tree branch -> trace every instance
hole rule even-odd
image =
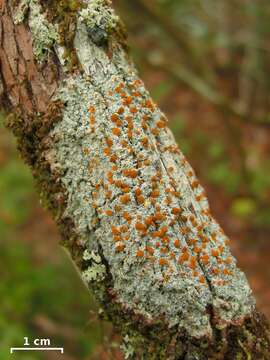
[[[32,170],[39,184],[44,204],[51,210],[63,236],[63,245],[67,248],[85,283],[95,294],[107,316],[124,335],[126,357],[142,359],[235,359],[246,354],[247,349],[253,358],[267,358],[269,354],[268,326],[255,307],[255,302],[245,276],[238,268],[228,246],[228,239],[210,212],[205,193],[189,164],[177,146],[167,124],[167,119],[153,102],[138,75],[126,51],[124,32],[120,21],[106,0],[64,2],[50,0],[45,3],[37,0],[24,1],[17,6],[16,1],[0,0],[2,38],[0,49],[1,71],[4,92],[0,102],[10,114],[8,122],[18,139],[19,149]]]

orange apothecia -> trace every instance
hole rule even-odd
[[[211,272],[215,275],[217,275],[221,272],[220,271],[217,267],[213,267],[212,269],[211,267]]]
[[[122,191],[125,193],[129,193],[130,191],[130,187],[128,186],[123,188],[122,187]]]
[[[144,252],[141,250],[137,250],[136,255],[138,257],[143,257],[144,256]]]
[[[191,187],[194,189],[196,189],[199,185],[199,181],[195,180],[191,183]]]
[[[124,170],[123,171],[123,175],[127,177],[134,178],[136,178],[138,173],[139,172],[135,169],[126,169]]]
[[[147,226],[153,225],[154,223],[154,221],[153,216],[149,216],[144,220],[146,221],[144,221]]]
[[[120,233],[116,226],[111,226],[111,230],[113,235],[120,235]]]
[[[167,236],[163,236],[162,234],[161,239],[162,243],[165,244],[169,244],[169,237]]]
[[[113,143],[112,139],[111,139],[107,137],[105,140],[107,144],[108,147],[112,147]]]
[[[141,195],[140,194],[137,198],[138,203],[140,204],[144,204],[145,202],[145,200],[143,196]]]
[[[193,251],[195,254],[199,254],[201,252],[201,248],[198,246],[194,246]]]
[[[96,125],[95,124],[95,116],[92,114],[91,114],[89,119],[91,127],[92,126]]]
[[[125,245],[124,244],[120,244],[116,246],[116,251],[119,252],[123,252],[125,248]]]
[[[176,248],[180,248],[180,246],[181,244],[179,239],[175,239],[174,241],[174,245]]]
[[[165,220],[165,215],[161,214],[163,213],[158,212],[153,216],[153,220],[156,221],[161,221]]]
[[[157,125],[157,127],[161,129],[166,127],[166,122],[162,120],[159,120],[156,125]]]
[[[168,230],[168,227],[166,226],[162,226],[159,231],[161,235],[162,236],[166,234]]]
[[[226,275],[231,275],[231,271],[229,269],[225,268],[223,270],[223,274]]]
[[[121,233],[126,233],[128,231],[128,227],[125,225],[121,225],[119,229]]]
[[[199,278],[199,282],[203,284],[206,282],[205,278],[202,274]]]
[[[220,255],[219,251],[216,249],[212,249],[211,252],[212,256],[217,257]]]
[[[132,114],[136,114],[138,111],[139,110],[135,107],[131,107],[129,110]]]
[[[135,191],[135,195],[137,196],[141,195],[142,192],[140,188],[136,188]]]
[[[118,155],[115,154],[111,155],[109,160],[111,161],[109,162],[114,162],[114,164],[117,160],[117,156]]]
[[[160,193],[159,190],[154,190],[150,193],[150,197],[155,198],[159,197]]]
[[[141,142],[144,148],[147,149],[149,148],[149,141],[147,137],[143,137],[145,138],[141,139]]]
[[[178,263],[182,263],[188,261],[190,257],[189,253],[186,251],[184,252],[179,256]]]
[[[120,196],[120,201],[122,204],[126,204],[131,200],[129,195],[127,194]]]
[[[146,246],[145,250],[151,255],[153,255],[155,251],[152,247],[148,246]]]
[[[190,260],[189,265],[190,269],[194,270],[196,267],[196,265],[197,261],[196,256],[192,256]]]
[[[164,259],[165,258],[160,258],[159,261],[159,265],[163,266],[167,266],[168,264],[168,260]]]
[[[190,229],[189,228],[185,226],[186,227],[182,227],[181,229],[181,233],[184,235],[187,235],[190,231]]]
[[[179,208],[174,207],[173,209],[172,207],[171,213],[175,215],[177,215],[181,213],[181,209]]]
[[[91,105],[90,105],[88,109],[88,112],[91,113],[95,113],[95,107]]]
[[[232,257],[229,257],[225,259],[224,262],[224,263],[228,265],[232,263],[233,261]]]
[[[114,128],[113,127],[112,132],[115,136],[119,136],[121,134],[121,130],[118,128]]]
[[[196,239],[192,238],[189,238],[187,241],[188,244],[191,245],[196,245],[197,242]]]
[[[131,221],[132,219],[131,215],[127,212],[125,212],[127,211],[123,212],[123,216],[126,221]]]
[[[203,194],[199,194],[201,195],[197,195],[195,198],[198,202],[204,199],[205,198]]]
[[[125,110],[123,107],[120,107],[117,112],[119,115],[123,114]]]
[[[143,232],[147,230],[147,228],[144,224],[140,222],[136,222],[135,226],[136,230],[140,231],[144,231]]]
[[[128,106],[132,103],[132,97],[130,96],[124,96],[123,99],[123,105]]]
[[[118,114],[115,113],[111,115],[111,121],[119,126],[121,126],[122,122],[121,119],[120,119]]]

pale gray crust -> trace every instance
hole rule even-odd
[[[140,129],[140,135],[135,136],[130,143],[135,152],[131,154],[120,144],[120,140],[127,139],[126,132],[128,127],[121,127],[121,137],[112,136],[112,124],[110,117],[122,106],[121,97],[115,91],[115,87],[124,81],[126,92],[132,93],[129,87],[138,78],[135,70],[122,50],[114,51],[115,56],[111,59],[89,39],[86,26],[78,19],[75,47],[85,75],[67,78],[56,96],[66,104],[63,114],[63,120],[58,123],[50,135],[54,138],[55,163],[66,174],[61,178],[68,194],[68,204],[65,214],[75,220],[76,229],[84,246],[90,251],[97,250],[97,243],[101,246],[113,277],[114,289],[121,296],[121,301],[151,319],[158,314],[164,314],[169,326],[177,325],[186,329],[189,335],[196,337],[207,336],[211,337],[211,324],[206,310],[210,303],[221,326],[227,322],[236,323],[242,320],[253,310],[254,300],[245,276],[236,266],[235,261],[230,265],[232,276],[213,275],[209,270],[212,265],[216,267],[216,259],[212,256],[208,265],[199,264],[196,270],[207,278],[207,284],[200,284],[197,277],[192,277],[192,271],[185,266],[172,262],[170,279],[164,283],[164,269],[158,264],[136,258],[136,251],[150,244],[154,246],[149,236],[143,237],[134,229],[131,233],[123,253],[117,253],[111,237],[111,226],[125,226],[126,222],[117,212],[111,217],[97,213],[107,208],[113,209],[123,192],[112,185],[112,199],[105,199],[105,191],[101,186],[94,201],[92,195],[96,187],[111,168],[111,164],[104,154],[106,146],[105,137],[114,137],[112,152],[118,155],[116,178],[122,179],[121,170],[135,167],[138,154],[152,163],[140,171],[140,177],[126,180],[132,189],[140,186],[146,199],[149,195],[150,177],[154,175],[157,167],[162,173],[163,184],[160,188],[159,205],[164,202],[165,188],[172,187],[169,181],[173,178],[177,190],[181,192],[182,197],[174,202],[174,206],[184,209],[184,215],[194,214],[199,223],[206,222],[209,235],[213,230],[218,233],[217,244],[209,242],[206,249],[208,253],[219,244],[226,248],[220,257],[226,258],[232,254],[224,243],[225,237],[214,219],[207,215],[201,215],[201,209],[209,209],[206,198],[199,202],[194,198],[204,190],[200,187],[193,191],[189,183],[195,179],[195,174],[190,180],[186,174],[190,169],[181,152],[174,154],[161,150],[176,144],[171,132],[166,128],[156,137],[148,131],[140,128],[141,118],[150,111],[141,108],[141,101],[150,98],[142,83],[138,88],[141,96],[133,99],[133,105],[140,109],[133,118],[135,129]],[[135,216],[129,227],[134,227],[136,213],[144,218],[154,213],[153,207],[150,202],[139,207],[134,198],[124,209]],[[95,131],[93,133],[89,121],[88,106],[94,106],[96,115]],[[153,127],[163,114],[156,107],[149,121],[149,126]],[[179,229],[183,224],[179,223],[169,229],[168,235],[171,239],[179,237]],[[146,150],[141,146],[140,138],[148,136],[154,148]],[[177,258],[182,252],[170,245]],[[162,205],[162,211],[170,213],[170,206]],[[217,281],[225,278],[227,285],[219,285]],[[182,236],[181,243],[186,246],[186,237]],[[173,177],[168,170],[172,165],[174,169]],[[155,257],[159,260],[160,254],[155,250]],[[89,173],[90,163],[96,164]],[[92,208],[93,202],[97,203],[97,209]],[[85,154],[84,149],[89,149],[90,154]],[[129,112],[128,106],[123,116]],[[166,221],[161,225],[169,225]]]

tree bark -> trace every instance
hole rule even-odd
[[[61,231],[63,244],[70,254],[86,285],[95,295],[102,307],[105,316],[112,321],[123,336],[125,357],[135,359],[270,359],[269,340],[269,327],[265,319],[256,309],[255,302],[245,276],[237,267],[235,259],[231,255],[226,235],[211,215],[205,193],[167,126],[167,119],[152,100],[128,55],[124,30],[120,20],[106,0],[79,1],[0,0],[0,85],[1,106],[8,113],[7,124],[18,138],[18,148],[31,169],[39,187],[43,203],[52,213]]]

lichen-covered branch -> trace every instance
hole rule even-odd
[[[68,249],[85,283],[95,294],[107,316],[122,333],[127,358],[150,359],[243,359],[247,351],[254,359],[269,359],[269,344],[267,324],[256,310],[254,299],[244,274],[238,269],[229,249],[229,240],[211,214],[205,193],[189,164],[179,149],[167,125],[166,117],[152,100],[127,53],[123,26],[107,0],[79,1],[14,1],[0,0],[0,52],[2,88],[1,104],[10,114],[7,121],[17,137],[20,150],[38,182],[43,203],[51,210],[63,236],[63,245]]]

